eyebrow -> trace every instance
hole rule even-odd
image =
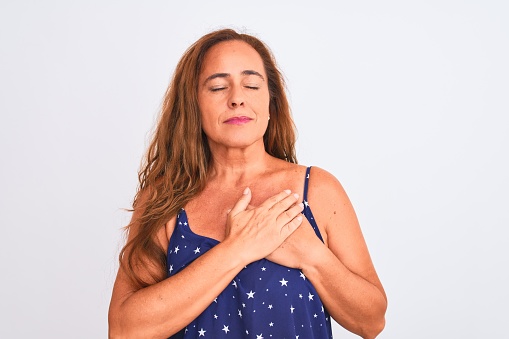
[[[211,75],[205,79],[204,84],[211,80],[215,79],[216,78],[226,78],[230,77],[230,74],[228,73],[216,73]],[[245,70],[241,72],[241,75],[255,75],[259,77],[264,81],[265,81],[264,77],[258,72],[253,70]]]

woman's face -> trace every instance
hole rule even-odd
[[[201,113],[202,128],[208,139],[210,147],[244,148],[259,142],[263,143],[263,136],[267,128],[269,115],[269,94],[266,75],[260,55],[247,43],[240,41],[228,41],[217,44],[208,50],[203,62],[198,85],[198,102]]]

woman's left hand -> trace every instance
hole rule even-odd
[[[325,246],[315,233],[312,227],[306,218],[303,218],[301,226],[288,237],[276,250],[266,257],[266,259],[281,265],[292,268],[301,269],[307,260],[312,260],[323,248]]]

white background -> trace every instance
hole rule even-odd
[[[179,57],[191,43],[214,28],[231,27],[256,35],[270,45],[287,80],[294,117],[299,131],[298,154],[300,163],[322,167],[333,173],[344,185],[356,209],[375,264],[389,297],[386,328],[379,338],[507,338],[509,267],[508,159],[509,133],[509,4],[505,1],[338,1],[254,1],[204,1],[200,4],[189,1],[4,1],[0,1],[0,270],[0,338],[105,338],[107,334],[107,310],[122,239],[120,230],[128,221],[130,204],[136,189],[138,167],[166,87]],[[354,338],[335,324],[335,338]]]

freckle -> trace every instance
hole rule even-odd
[[[336,214],[336,211],[334,211],[334,214]]]

